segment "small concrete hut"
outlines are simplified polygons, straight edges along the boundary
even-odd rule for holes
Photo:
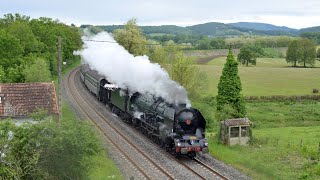
[[[250,127],[252,123],[248,118],[238,118],[234,119],[229,119],[222,121],[221,120],[220,129],[220,139],[224,144],[231,145],[235,145],[237,144],[242,145],[246,145],[250,139],[250,136],[251,132]]]

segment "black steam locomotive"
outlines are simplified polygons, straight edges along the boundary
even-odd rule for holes
[[[96,71],[90,69],[88,65],[82,65],[80,71],[80,77],[82,82],[93,95],[101,102],[106,105],[109,105],[113,113],[119,116],[122,120],[131,124],[139,129],[145,134],[168,151],[178,156],[183,155],[187,155],[192,158],[195,158],[197,152],[208,153],[208,144],[204,134],[206,122],[203,116],[197,109],[191,108],[187,108],[185,104],[175,105],[166,103],[163,99],[154,96],[150,94],[141,94],[137,92],[132,94],[129,94],[128,90],[119,88],[110,82]]]

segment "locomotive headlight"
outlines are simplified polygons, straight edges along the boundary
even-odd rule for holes
[[[195,140],[190,140],[190,144],[193,145],[195,142]]]
[[[177,145],[179,147],[182,145],[181,142],[178,142]]]
[[[208,146],[208,142],[206,138],[204,141],[204,146]]]

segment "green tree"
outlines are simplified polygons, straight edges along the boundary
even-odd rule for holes
[[[286,54],[286,62],[289,63],[293,63],[293,66],[296,67],[298,62],[301,57],[303,52],[302,51],[302,50],[299,45],[299,41],[298,40],[294,40],[289,44]]]
[[[178,82],[184,87],[186,88],[191,96],[195,96],[199,95],[200,92],[206,88],[207,82],[207,77],[205,73],[201,71],[194,65],[192,60],[189,58],[184,56],[182,52],[178,52],[180,53],[177,53],[176,58],[173,64],[172,63],[171,74],[172,79]]]
[[[23,68],[23,67],[21,64],[20,66],[14,65],[16,66],[9,67],[6,72],[6,78],[5,82],[8,83],[15,83],[24,82],[24,77],[22,72]]]
[[[14,21],[16,22],[11,23],[9,27],[8,28],[8,33],[9,33],[14,36],[21,41],[20,42],[20,43],[24,50],[24,53],[25,55],[31,53],[37,53],[41,51],[43,47],[43,43],[39,42],[36,37],[33,33],[31,28],[29,24],[26,22]]]
[[[211,49],[210,40],[206,37],[202,39],[198,42],[197,48],[201,50],[207,50]]]
[[[23,48],[20,43],[18,39],[12,35],[3,30],[0,30],[0,64],[5,70],[12,66],[17,65],[18,65],[21,63],[21,59],[23,52]]]
[[[58,124],[53,121],[45,121],[35,124],[23,124],[19,126],[14,125],[11,121],[0,121],[0,176],[4,179],[86,179],[87,173],[94,166],[92,159],[102,152],[102,147],[96,134],[90,125],[84,122],[72,119],[64,118],[61,127],[58,127]]]
[[[249,64],[256,65],[256,61],[257,55],[252,49],[250,46],[244,46],[240,49],[240,53],[239,53],[237,58],[239,62],[243,65],[244,65],[248,66]]]
[[[32,179],[43,178],[43,173],[37,165],[40,158],[41,149],[39,147],[40,143],[39,138],[39,133],[41,132],[35,130],[34,126],[30,125],[24,125],[21,127],[16,126],[8,121],[0,123],[0,130],[1,134],[0,139],[0,152],[6,155],[0,157],[0,176],[5,179]]]
[[[146,54],[147,50],[146,46],[147,42],[146,38],[143,36],[142,32],[137,25],[137,23],[136,19],[131,19],[124,25],[124,29],[118,29],[113,32],[113,35],[116,41],[126,49],[129,53],[134,55],[135,56],[142,55]]]
[[[167,57],[168,54],[165,49],[161,46],[156,46],[150,56],[150,60],[152,60],[152,62],[162,64],[162,63],[166,63],[168,62]]]
[[[0,65],[0,83],[6,82],[5,81],[6,76],[5,78],[5,72],[3,67]]]
[[[314,66],[317,54],[316,53],[316,47],[315,43],[311,40],[304,38],[303,39],[293,40],[289,45],[288,49],[286,53],[286,59],[287,63],[293,63],[293,66],[296,67],[297,65],[297,63],[302,64],[305,68],[307,64]]]
[[[35,60],[34,64],[31,65],[27,67],[23,70],[23,73],[25,77],[25,82],[49,82],[51,78],[51,75],[49,69],[45,60],[40,58],[39,58]]]
[[[304,65],[302,66],[305,67],[306,67],[306,64],[309,64],[310,66],[314,66],[317,54],[316,51],[316,45],[312,40],[304,38],[305,39],[302,39],[300,43],[299,43],[303,52],[302,57],[301,59],[300,57],[300,61],[298,60],[299,63]]]
[[[223,69],[218,86],[217,104],[217,108],[218,112],[222,112],[224,111],[223,107],[227,104],[228,104],[234,108],[236,112],[231,115],[235,117],[233,118],[244,117],[246,114],[245,102],[241,92],[242,89],[241,84],[240,77],[238,74],[238,63],[235,59],[233,55],[231,50],[229,50],[229,51],[226,62]]]
[[[6,75],[6,82],[24,82],[22,71],[26,66],[30,66],[36,58],[42,58],[47,60],[50,70],[52,74],[57,74],[57,42],[58,36],[62,36],[62,43],[63,51],[62,53],[64,61],[67,61],[69,65],[74,61],[79,59],[79,57],[73,55],[74,50],[81,49],[82,45],[81,36],[79,30],[75,27],[66,25],[50,18],[42,17],[38,19],[34,19],[30,20],[30,17],[18,14],[7,14],[2,18],[0,20],[0,66],[2,66]]]
[[[8,26],[12,23],[17,21],[22,22],[28,22],[30,21],[30,17],[28,16],[22,15],[18,13],[13,14],[9,13],[10,14],[5,14],[3,18],[0,19],[0,24],[6,24],[4,25]]]
[[[307,38],[313,40],[318,44],[320,44],[320,32],[304,32],[300,34],[300,37]]]
[[[211,38],[210,46],[214,49],[225,49],[226,47],[225,39],[223,38],[213,38],[212,40]]]
[[[320,60],[320,47],[317,51],[317,59]]]

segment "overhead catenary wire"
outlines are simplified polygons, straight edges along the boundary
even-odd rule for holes
[[[117,45],[117,42],[115,41],[99,40],[97,40],[85,39],[84,41],[96,42],[103,43],[116,43]],[[190,47],[193,45],[167,45],[163,44],[165,45],[161,44],[144,44],[146,45],[153,45],[157,46],[156,45],[166,46],[170,46],[185,47]],[[135,44],[142,44],[144,43],[132,43]]]

